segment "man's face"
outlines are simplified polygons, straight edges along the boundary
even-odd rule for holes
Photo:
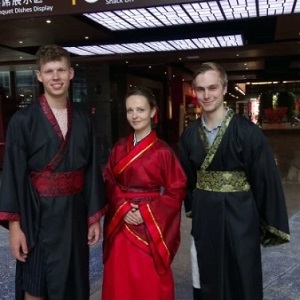
[[[51,61],[41,65],[40,69],[37,73],[37,79],[42,83],[44,87],[45,93],[52,97],[67,97],[70,81],[74,76],[74,70],[68,64],[66,58],[61,58],[61,60],[55,61]]]
[[[205,113],[206,112],[213,112],[217,110],[221,107],[223,107],[223,102],[224,96],[227,91],[227,87],[223,85],[220,76],[219,72],[212,70],[210,70],[200,74],[195,78],[194,82],[194,86],[197,98]]]

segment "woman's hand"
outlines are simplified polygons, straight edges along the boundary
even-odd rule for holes
[[[132,207],[130,211],[125,215],[124,220],[127,224],[134,225],[138,225],[143,223],[143,219],[139,210],[139,209],[138,205],[134,204],[131,204]]]

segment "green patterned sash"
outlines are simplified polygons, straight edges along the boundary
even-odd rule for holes
[[[248,191],[250,190],[250,186],[247,180],[245,172],[241,171],[233,171],[229,172],[223,171],[207,171],[199,170],[197,173],[197,181],[196,188],[208,191],[223,192],[233,192]]]
[[[216,137],[213,143],[210,148],[205,132],[202,127],[199,127],[200,136],[206,148],[207,154],[200,168],[197,172],[197,183],[196,187],[203,190],[221,192],[230,192],[249,191],[250,187],[245,172],[241,171],[206,171],[207,167],[209,166],[212,161],[221,142],[227,128],[234,114],[234,112],[230,109],[227,114],[223,121]]]

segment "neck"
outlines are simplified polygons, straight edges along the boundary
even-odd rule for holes
[[[139,132],[135,131],[134,134],[136,138],[137,143],[138,142],[145,138],[146,136],[150,134],[151,130],[151,129],[147,131]]]
[[[50,107],[51,108],[59,109],[66,108],[67,106],[67,98],[66,96],[58,97],[57,98],[49,96],[50,95],[45,94],[46,99],[48,104]]]
[[[206,124],[210,129],[214,128],[220,124],[223,120],[226,115],[227,111],[225,107],[223,105],[220,109],[210,112],[203,111],[203,117]]]

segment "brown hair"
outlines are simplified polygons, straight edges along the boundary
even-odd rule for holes
[[[219,73],[221,82],[224,88],[225,87],[226,87],[228,83],[228,79],[227,74],[224,68],[220,65],[214,62],[206,62],[202,64],[201,65],[194,73],[193,77],[193,81],[195,81],[196,77],[200,74],[202,74],[208,71],[215,71]]]
[[[66,59],[69,66],[71,68],[70,53],[62,47],[57,45],[45,45],[40,47],[36,54],[36,63],[38,67],[39,71],[43,64],[53,61],[59,61],[63,58],[65,58]]]
[[[151,125],[152,129],[154,129],[159,121],[158,110],[156,99],[151,89],[145,87],[139,86],[138,87],[134,87],[130,89],[128,93],[126,95],[125,100],[125,102],[128,97],[136,95],[145,97],[150,106],[150,108],[151,110],[155,108],[156,108],[156,111],[154,116],[151,121]]]
[[[151,90],[145,87],[134,87],[129,90],[129,91],[126,95],[125,100],[129,97],[135,95],[144,96],[147,100],[149,104],[151,109],[156,108],[157,108],[156,98]]]

